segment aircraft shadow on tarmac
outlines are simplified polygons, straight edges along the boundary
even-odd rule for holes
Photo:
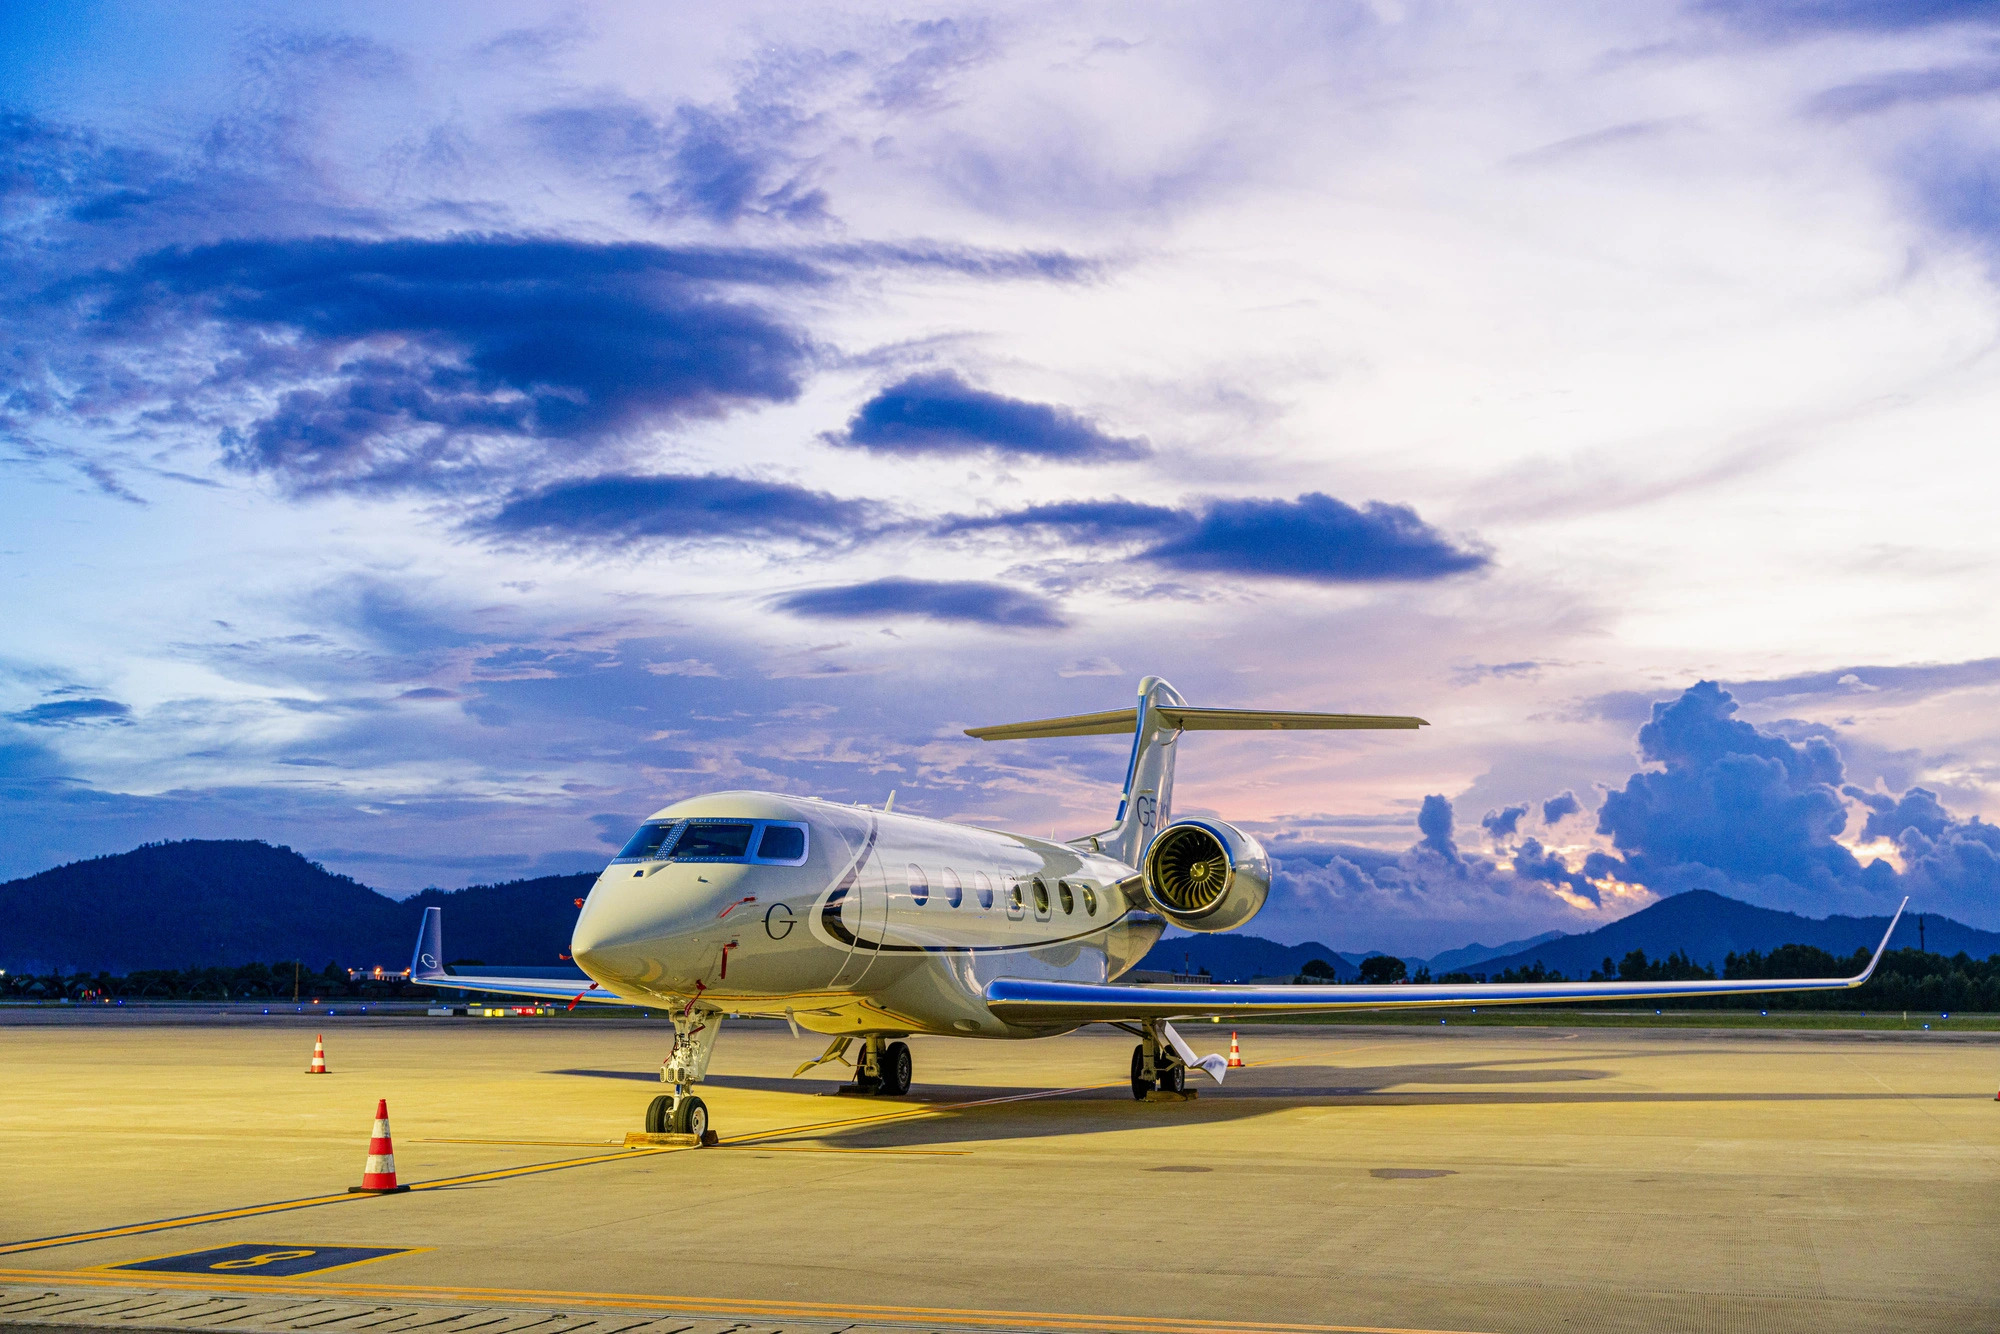
[[[1222,1123],[1304,1106],[1463,1106],[1849,1102],[1971,1097],[1967,1094],[1915,1095],[1885,1092],[1599,1090],[1577,1086],[1613,1077],[1615,1072],[1540,1058],[1373,1066],[1291,1065],[1232,1071],[1222,1087],[1191,1079],[1201,1096],[1195,1102],[1138,1103],[1123,1084],[1078,1090],[1030,1100],[951,1110],[948,1105],[1020,1094],[1020,1085],[919,1084],[915,1096],[902,1099],[828,1098],[824,1120],[858,1119],[912,1105],[937,1104],[942,1115],[810,1131],[814,1142],[853,1148],[890,1148],[1038,1139],[1180,1125]],[[710,1088],[822,1094],[831,1092],[832,1081],[718,1074],[705,1081]],[[566,1068],[548,1074],[657,1083],[657,1073]]]

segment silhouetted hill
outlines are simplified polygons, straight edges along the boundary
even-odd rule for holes
[[[1341,982],[1358,979],[1360,961],[1382,951],[1337,951],[1315,941],[1293,947],[1256,936],[1200,935],[1163,940],[1152,949],[1138,967],[1178,972],[1207,970],[1216,980],[1241,981],[1260,976],[1296,976],[1305,963],[1315,958],[1328,962]],[[1439,973],[1481,965],[1486,959],[1509,954],[1562,936],[1554,931],[1492,947],[1475,943],[1428,958],[1405,956],[1411,972],[1424,965]]]
[[[1218,981],[1240,981],[1262,976],[1295,976],[1312,959],[1328,962],[1341,982],[1358,979],[1358,968],[1338,952],[1316,942],[1293,946],[1254,936],[1223,934],[1180,937],[1159,941],[1136,967],[1150,970],[1208,972]]]
[[[1634,949],[1644,950],[1650,959],[1661,959],[1675,950],[1683,950],[1695,961],[1720,969],[1729,952],[1768,951],[1785,943],[1812,945],[1842,958],[1860,947],[1875,948],[1888,924],[1888,917],[1831,916],[1820,920],[1750,905],[1708,891],[1696,890],[1674,895],[1595,931],[1561,937],[1511,955],[1488,959],[1470,970],[1490,975],[1539,963],[1574,980],[1586,979],[1608,957],[1617,962]],[[2000,952],[2000,933],[1983,931],[1934,914],[1926,914],[1922,935],[1929,952],[1948,956],[1963,951],[1980,960]],[[1906,912],[1891,943],[1893,948],[1916,948],[1920,937],[1916,914]]]
[[[0,968],[23,972],[180,968],[298,959],[316,968],[329,961],[349,965],[405,965],[425,905],[445,906],[447,952],[454,958],[478,958],[491,963],[558,964],[577,912],[572,900],[586,893],[595,875],[556,876],[449,892],[432,890],[399,902],[346,877],[329,872],[288,848],[247,840],[191,840],[143,846],[130,852],[86,860],[0,885]]]

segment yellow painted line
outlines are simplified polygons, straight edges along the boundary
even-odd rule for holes
[[[0,1245],[0,1255],[91,1241],[146,1234],[152,1232],[351,1201],[393,1197],[344,1192],[151,1221],[131,1225],[21,1241]],[[548,1163],[521,1166],[410,1184],[410,1192],[419,1192],[535,1174],[615,1160],[682,1151],[679,1146],[665,1146],[615,1152]]]
[[[1094,1334],[1362,1334],[1468,1334],[1463,1331],[1369,1325],[1281,1323],[1180,1318],[1159,1315],[1131,1316],[1016,1310],[846,1304],[648,1294],[445,1286],[435,1287],[327,1281],[235,1278],[215,1278],[203,1275],[135,1274],[112,1277],[96,1271],[0,1270],[0,1283],[26,1283],[70,1286],[172,1288],[247,1294],[409,1301],[584,1306],[626,1310],[656,1310],[680,1314],[839,1321],[918,1322],[1006,1328],[1026,1326]]]
[[[0,1255],[116,1238],[350,1201],[396,1197],[346,1193],[332,1194],[156,1220],[123,1226],[0,1244]],[[1119,1086],[1125,1079],[1065,1088],[1040,1090],[948,1104],[921,1104],[871,1116],[830,1120],[727,1137],[720,1144],[740,1148],[767,1140],[935,1115],[949,1115],[962,1111]],[[649,1146],[630,1150],[614,1150],[594,1155],[468,1174],[408,1185],[411,1194],[661,1154],[689,1151],[699,1146]],[[1361,1049],[1356,1046],[1329,1053],[1314,1053],[1256,1064],[1271,1065],[1286,1064]]]
[[[720,1144],[711,1147],[718,1149],[772,1153],[788,1152],[797,1153],[849,1154],[904,1156],[970,1156],[971,1151],[957,1150],[941,1150],[770,1144],[753,1143],[749,1144]]]
[[[616,1140],[593,1141],[558,1141],[526,1139],[454,1138],[411,1137],[405,1143],[434,1144],[454,1144],[553,1147],[604,1147],[610,1149],[622,1147],[621,1142]]]

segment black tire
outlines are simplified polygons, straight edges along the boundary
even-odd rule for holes
[[[659,1095],[650,1102],[645,1115],[645,1132],[651,1134],[666,1133],[666,1123],[672,1103],[672,1098],[668,1095]]]
[[[1158,1085],[1161,1090],[1178,1094],[1184,1092],[1185,1086],[1186,1067],[1178,1063],[1160,1068]]]
[[[886,1045],[878,1062],[882,1077],[879,1091],[881,1096],[900,1097],[908,1093],[913,1075],[913,1060],[910,1050],[904,1042],[898,1041]]]
[[[1143,1100],[1154,1089],[1154,1082],[1143,1077],[1144,1061],[1144,1045],[1140,1044],[1135,1046],[1131,1064],[1131,1086],[1135,1100]]]
[[[708,1113],[704,1102],[698,1097],[690,1095],[680,1100],[673,1110],[674,1133],[704,1136],[709,1128]]]

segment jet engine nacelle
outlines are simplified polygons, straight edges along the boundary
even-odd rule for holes
[[[1265,902],[1271,881],[1268,856],[1255,838],[1224,822],[1186,821],[1170,824],[1155,837],[1143,861],[1145,888],[1154,909],[1179,928],[1200,932],[1222,932],[1250,922]]]

